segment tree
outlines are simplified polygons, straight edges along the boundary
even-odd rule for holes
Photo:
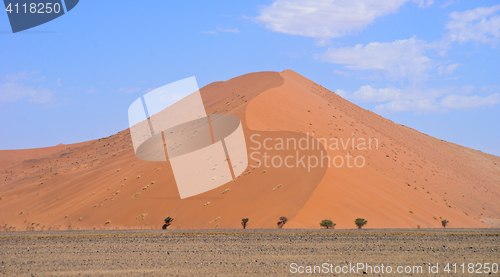
[[[241,224],[243,227],[243,229],[245,229],[248,221],[250,220],[247,218],[243,218]]]
[[[365,219],[361,218],[357,218],[355,221],[356,226],[357,224],[358,229],[361,229],[365,224],[366,226],[367,222]]]
[[[446,225],[450,222],[445,219],[444,219],[441,221],[443,228],[446,228]]]
[[[320,226],[325,227],[328,229],[329,228],[334,228],[335,224],[336,225],[332,220],[328,219],[325,219],[320,222]]]
[[[162,227],[162,229],[167,229],[167,227],[171,225],[171,224],[174,219],[169,216],[168,217],[164,219],[165,223]]]
[[[288,219],[286,217],[282,216],[283,217],[280,217],[278,222],[277,224],[278,228],[282,228],[285,223],[286,223]]]

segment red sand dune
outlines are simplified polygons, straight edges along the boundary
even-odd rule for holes
[[[284,228],[318,228],[321,219],[332,219],[338,228],[355,228],[354,218],[361,217],[369,221],[366,228],[440,228],[442,219],[447,219],[451,228],[473,228],[500,227],[500,158],[495,156],[434,138],[376,115],[345,100],[334,93],[290,70],[282,72],[264,72],[248,74],[223,82],[216,82],[200,89],[207,113],[226,113],[236,115],[242,120],[249,154],[256,152],[249,148],[257,145],[253,140],[258,136],[260,144],[268,137],[268,147],[281,138],[309,139],[311,143],[320,141],[322,147],[299,152],[306,156],[318,156],[322,150],[331,157],[348,155],[365,157],[365,167],[317,167],[310,170],[302,167],[288,168],[284,166],[265,168],[262,154],[284,157],[297,154],[295,149],[281,150],[261,150],[252,156],[262,161],[259,167],[252,158],[246,172],[231,182],[206,193],[181,200],[168,162],[147,162],[135,158],[128,129],[110,137],[82,143],[37,149],[0,151],[0,225],[6,230],[36,230],[160,228],[166,215],[174,218],[171,229],[241,228],[241,218],[249,218],[248,228],[275,228],[279,217],[284,215],[289,219]],[[329,142],[333,137],[344,142],[351,138],[378,139],[378,149],[351,149],[351,144],[334,149]]]

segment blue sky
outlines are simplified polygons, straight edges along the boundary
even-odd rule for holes
[[[46,24],[12,35],[6,12],[0,12],[0,149],[32,148],[72,143],[109,136],[128,127],[127,111],[130,104],[147,91],[190,76],[196,76],[200,87],[215,81],[226,80],[249,72],[293,70],[335,92],[358,105],[399,123],[436,137],[500,156],[500,133],[498,121],[500,117],[500,52],[500,6],[497,1],[401,0],[374,1],[370,0],[333,1],[305,0],[277,0],[273,1],[194,1],[181,3],[172,1],[82,1],[67,14]]]

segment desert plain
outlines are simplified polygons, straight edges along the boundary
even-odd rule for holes
[[[467,273],[469,263],[474,264],[474,270],[478,270],[477,264],[491,264],[500,264],[500,229],[354,229],[348,230],[312,229],[190,230],[108,230],[21,232],[0,232],[0,274],[4,276],[248,276],[275,276],[312,275],[296,271],[307,271],[307,266],[321,266],[325,263],[333,266],[333,272],[317,271],[315,275],[347,276],[362,275],[364,271],[373,276],[446,276],[451,273],[445,271],[446,265],[453,264],[457,263],[457,272],[454,276],[478,275],[498,276],[498,272],[491,275],[486,273],[484,268],[480,269],[481,273]],[[377,274],[364,269],[336,274],[335,269],[345,270],[357,263],[377,266],[392,267],[392,275],[386,272]],[[428,267],[438,265],[438,273],[428,273]],[[411,273],[397,273],[398,265],[400,270],[411,270]],[[465,264],[465,274],[461,273],[461,263]]]

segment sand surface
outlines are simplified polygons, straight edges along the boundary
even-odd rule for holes
[[[251,230],[202,230],[182,231],[178,230],[92,231],[29,232],[0,232],[0,275],[11,276],[107,276],[146,276],[157,275],[180,276],[292,276],[290,264],[295,263],[299,266],[321,266],[324,262],[339,267],[355,263],[367,263],[372,266],[391,266],[395,272],[398,266],[422,266],[424,274],[413,274],[413,276],[449,276],[443,271],[446,263],[500,263],[499,229],[427,229],[411,230],[405,229],[347,230],[255,229]],[[429,264],[440,266],[440,274],[427,274]],[[399,276],[412,276],[410,274],[392,274]],[[349,276],[357,274],[341,274]]]
[[[322,149],[311,149],[300,154],[315,155],[324,150],[332,157],[349,155],[365,157],[366,165],[361,168],[339,167],[308,168],[266,167],[251,160],[248,169],[234,181],[208,192],[186,199],[180,199],[169,162],[146,162],[135,157],[128,129],[106,138],[75,144],[36,149],[0,151],[0,230],[28,230],[159,229],[165,217],[171,216],[175,219],[170,229],[204,229],[239,228],[241,218],[250,218],[248,228],[275,228],[279,217],[286,216],[289,220],[285,228],[317,228],[322,219],[332,219],[340,230],[352,228],[354,219],[360,217],[367,219],[369,228],[441,228],[441,219],[448,219],[450,228],[484,228],[500,226],[500,158],[495,156],[440,140],[393,122],[355,105],[317,84],[290,70],[280,72],[263,72],[247,74],[224,82],[215,82],[200,89],[207,114],[227,113],[238,116],[242,121],[249,153],[255,144],[251,139],[252,135],[258,135],[261,143],[266,139],[291,138],[318,141],[322,139],[377,138],[379,149],[334,149],[322,143]],[[262,150],[254,157],[261,158],[263,154],[285,157],[295,150]]]

